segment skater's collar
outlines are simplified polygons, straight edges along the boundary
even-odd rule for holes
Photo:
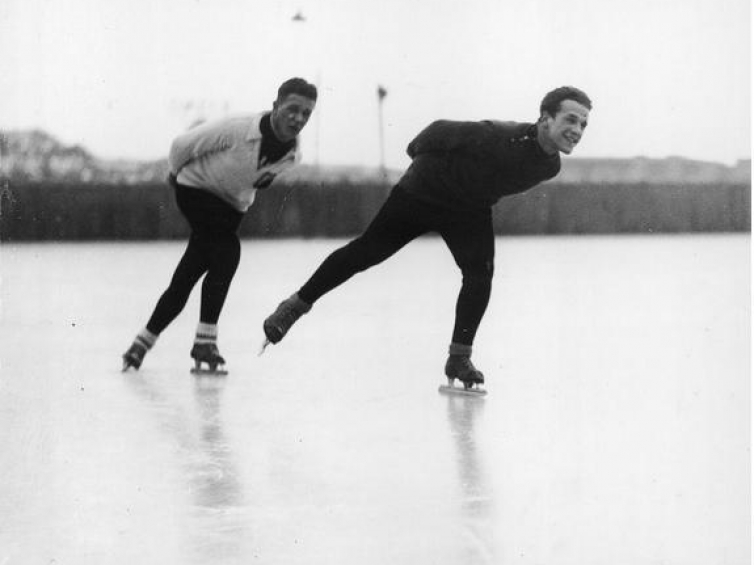
[[[263,132],[261,123],[263,118],[271,115],[271,112],[265,112],[253,116],[251,123],[246,136],[246,141],[251,142],[258,141],[263,138]],[[299,140],[297,136],[293,141],[292,147],[298,148],[299,144]]]
[[[560,156],[558,152],[553,154],[547,153],[544,149],[540,144],[538,139],[539,123],[533,123],[527,131],[527,136],[529,136],[534,142],[535,149],[537,156],[543,159],[554,160],[560,160]]]
[[[265,141],[265,143],[269,142],[271,146],[291,148],[295,145],[295,138],[288,141],[281,141],[275,133],[274,129],[271,122],[271,114],[269,113],[263,115],[260,120],[260,130]]]
[[[266,113],[258,114],[252,117],[251,121],[246,137],[246,141],[253,141],[262,139],[261,120],[263,116],[269,113],[269,112]]]
[[[509,143],[515,145],[524,144],[528,146],[533,146],[535,153],[538,158],[551,159],[558,155],[557,154],[553,155],[546,153],[539,143],[538,140],[538,123],[522,123],[517,131],[513,136],[509,138]]]

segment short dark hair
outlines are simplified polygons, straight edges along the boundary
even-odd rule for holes
[[[282,83],[278,90],[278,100],[282,99],[291,94],[297,94],[315,101],[317,100],[317,88],[302,78],[294,77]]]
[[[565,100],[572,100],[584,106],[590,110],[592,109],[592,102],[585,92],[577,88],[570,86],[562,86],[547,93],[540,104],[540,117],[544,112],[554,117],[559,111],[561,103]]]

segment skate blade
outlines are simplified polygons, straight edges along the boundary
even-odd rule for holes
[[[123,360],[121,372],[126,373],[130,368],[134,367],[133,368],[138,371],[138,368],[127,360]]]
[[[228,374],[228,370],[225,370],[224,365],[220,364],[212,365],[206,362],[196,361],[194,367],[190,370],[191,374],[197,375],[212,376],[224,376]]]
[[[487,395],[487,390],[478,386],[480,385],[474,385],[469,388],[462,386],[456,386],[452,383],[439,386],[438,391],[443,394],[467,396],[478,397],[482,397]]]
[[[191,374],[199,376],[224,376],[228,375],[228,371],[224,369],[219,368],[215,369],[207,368],[199,368],[195,367],[190,370]]]
[[[260,348],[258,353],[258,357],[261,357],[263,353],[264,353],[266,349],[272,342],[267,338],[266,337]]]

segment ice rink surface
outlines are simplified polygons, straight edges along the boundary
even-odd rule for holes
[[[241,265],[221,321],[220,346],[231,374],[223,379],[191,376],[189,352],[198,315],[197,292],[180,318],[163,335],[139,372],[120,373],[120,357],[148,316],[182,252],[183,243],[5,245],[1,247],[2,301],[0,404],[0,565],[212,564],[477,565],[742,565],[750,562],[750,239],[748,235],[499,238],[493,296],[475,346],[474,360],[488,379],[486,399],[438,395],[460,276],[440,239],[423,239],[322,299],[282,342],[257,358],[262,321],[342,240],[245,241]]]

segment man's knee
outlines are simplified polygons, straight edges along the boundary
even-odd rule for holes
[[[232,258],[234,258],[236,262],[240,259],[241,251],[241,246],[239,238],[235,234],[231,234],[227,236],[227,246],[228,252]]]
[[[232,265],[232,269],[235,271],[240,261],[241,251],[241,245],[239,239],[234,234],[233,236],[229,236],[223,245],[223,255],[225,255],[225,259],[229,266]]]
[[[352,241],[340,250],[341,257],[350,267],[352,271],[361,272],[383,261],[392,255],[392,251],[385,246],[379,241],[363,235]]]
[[[217,234],[212,239],[209,251],[210,255],[210,271],[219,274],[232,275],[236,270],[240,262],[241,250],[240,240],[235,235],[229,234]]]
[[[482,261],[462,267],[462,274],[464,279],[472,282],[476,282],[481,284],[485,283],[490,284],[494,275],[494,259],[487,259],[489,260]]]

